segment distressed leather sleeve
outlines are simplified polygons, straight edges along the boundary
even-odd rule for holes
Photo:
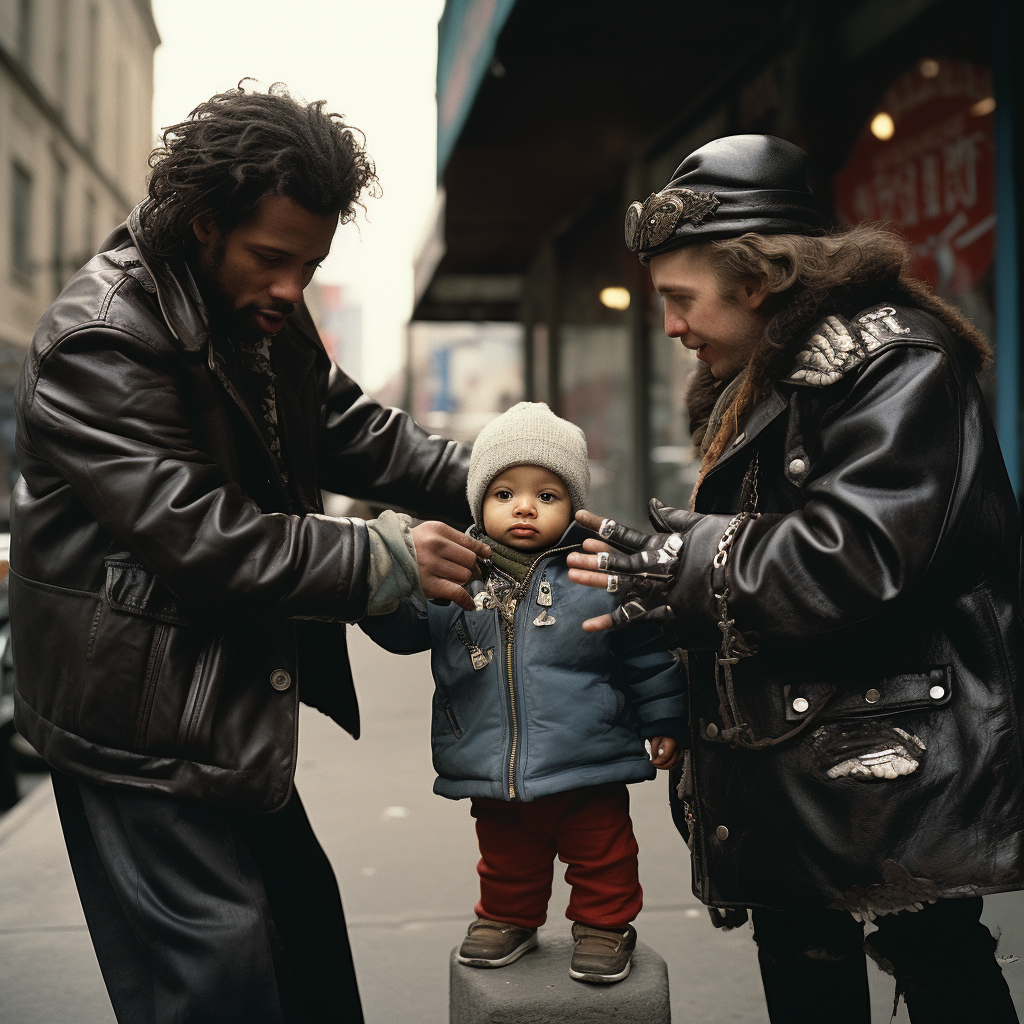
[[[389,506],[404,508],[423,518],[444,518],[466,526],[472,519],[465,492],[470,450],[466,445],[428,434],[406,412],[381,405],[363,394],[359,386],[337,367],[332,368],[325,406],[319,458],[322,484],[327,490]]]
[[[366,611],[369,550],[366,527],[361,521],[262,512],[237,484],[228,482],[214,460],[200,448],[188,394],[183,395],[172,357],[162,356],[127,332],[87,326],[56,342],[43,356],[23,398],[25,458],[38,458],[54,468],[105,531],[157,575],[179,599],[199,609],[250,615],[268,614],[335,620],[356,620]]]
[[[784,642],[851,629],[898,610],[906,603],[927,597],[930,588],[942,586],[942,557],[958,526],[953,510],[965,508],[964,492],[981,485],[981,444],[965,446],[963,436],[982,437],[979,423],[964,431],[964,400],[945,352],[932,347],[892,346],[865,365],[841,402],[820,425],[817,438],[806,439],[814,451],[804,489],[804,507],[791,513],[765,515],[742,526],[726,565],[729,614],[741,632],[757,632],[760,643]],[[692,647],[716,647],[721,638],[715,627],[718,616],[711,583],[712,558],[731,516],[707,515],[689,532],[671,602],[677,614],[677,630]],[[977,576],[983,574],[985,553],[978,550]],[[783,467],[761,464],[761,471],[781,473]]]

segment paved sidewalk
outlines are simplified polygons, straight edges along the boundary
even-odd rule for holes
[[[429,659],[425,654],[402,659],[376,650],[357,629],[349,633],[363,716],[363,738],[356,744],[323,716],[304,709],[297,784],[342,887],[368,1024],[443,1024],[447,1019],[448,956],[470,920],[476,894],[474,833],[466,802],[449,802],[433,795],[429,750]],[[0,821],[0,1024],[114,1024],[77,899],[48,783],[43,783]],[[674,1021],[716,1024],[738,1021],[767,1024],[749,927],[726,933],[716,931],[690,892],[688,857],[668,817],[664,779],[631,788],[634,823],[640,844],[645,907],[637,924],[640,937],[668,960]],[[1000,951],[1024,955],[1024,896],[1012,894],[987,899],[986,922],[1004,932]],[[871,970],[875,1022],[888,1022],[892,1003],[892,980]],[[552,899],[550,920],[540,934],[566,935],[567,888],[559,878]],[[1024,963],[1005,967],[1018,1007],[1024,1009]],[[896,1021],[908,1020],[903,1004]]]

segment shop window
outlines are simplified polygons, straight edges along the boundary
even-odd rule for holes
[[[994,340],[994,261],[996,224],[994,98],[991,72],[982,66],[948,58],[924,58],[893,82],[865,124],[847,162],[834,181],[837,212],[841,222],[884,221],[893,224],[911,243],[913,258],[909,273],[930,283],[940,295],[958,304],[988,338]]]
[[[632,428],[632,407],[630,361],[630,332],[628,327],[608,324],[566,324],[559,331],[559,414],[584,429],[587,439],[591,471],[589,507],[617,520],[637,525],[634,462],[634,432]]]
[[[649,477],[652,495],[673,507],[687,507],[700,469],[700,455],[691,442],[686,394],[691,374],[696,370],[698,361],[694,353],[683,346],[678,340],[665,336],[663,324],[663,300],[654,292],[648,318],[648,357],[650,376],[648,387]]]
[[[410,410],[417,421],[432,432],[470,443],[486,423],[524,398],[524,330],[521,324],[486,322],[435,322],[415,321],[409,325],[409,353],[411,380]]]

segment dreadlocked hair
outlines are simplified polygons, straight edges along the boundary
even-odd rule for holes
[[[911,256],[907,241],[879,224],[864,224],[825,236],[745,234],[737,238],[698,243],[699,254],[718,279],[720,295],[727,300],[743,281],[753,277],[765,282],[769,294],[762,308],[766,316],[762,333],[748,364],[745,379],[724,415],[704,455],[694,497],[702,481],[739,428],[740,421],[777,380],[789,371],[797,350],[812,327],[825,315],[836,314],[851,318],[863,309],[882,301],[913,306],[935,315],[961,341],[976,372],[991,363],[992,349],[986,339],[958,308],[935,294],[930,285],[907,274]],[[691,429],[704,430],[714,402],[709,400],[706,376],[694,381],[694,404],[700,411],[691,420]]]
[[[249,217],[263,198],[271,195],[288,197],[313,214],[324,216],[338,215],[343,224],[352,220],[364,188],[373,196],[380,194],[374,164],[365,152],[363,134],[345,124],[340,114],[325,112],[326,101],[303,104],[292,97],[282,83],[273,84],[265,94],[244,89],[245,78],[234,89],[211,97],[192,111],[187,120],[163,130],[161,144],[148,159],[152,169],[140,215],[147,243],[160,255],[171,256],[192,240],[191,224],[198,215],[209,214],[225,233]]]

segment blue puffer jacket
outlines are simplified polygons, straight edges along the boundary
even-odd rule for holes
[[[435,692],[433,700],[432,743],[436,793],[452,799],[477,796],[527,802],[546,795],[609,782],[638,782],[656,777],[642,740],[658,735],[681,737],[684,731],[685,701],[682,676],[658,629],[641,627],[587,634],[580,628],[583,620],[612,611],[617,602],[614,595],[570,582],[564,557],[592,534],[573,524],[556,547],[541,556],[520,586],[511,630],[494,607],[468,612],[457,606],[407,602],[391,615],[364,618],[359,624],[380,646],[399,654],[431,649]],[[537,603],[543,585],[550,592],[551,606]],[[534,623],[542,614],[555,622],[542,626]],[[482,583],[471,584],[470,593],[482,593]]]

